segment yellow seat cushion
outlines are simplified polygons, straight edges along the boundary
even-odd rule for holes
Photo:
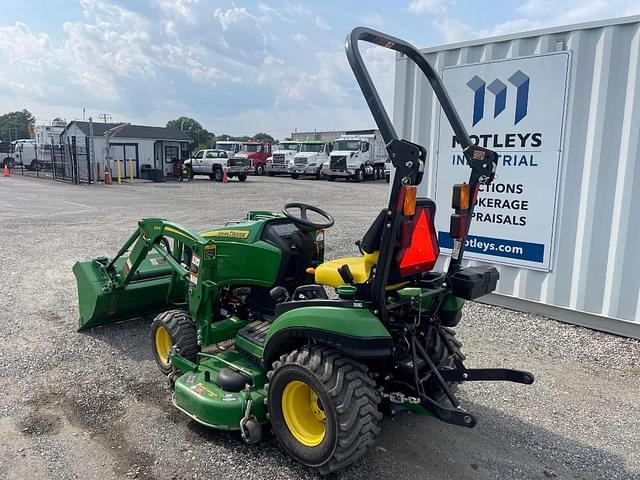
[[[373,266],[377,264],[379,252],[376,252],[358,257],[350,257],[340,258],[322,263],[315,268],[315,283],[334,287],[338,287],[346,284],[337,270],[344,265],[348,265],[354,279],[354,284],[359,284],[364,283],[369,279]]]

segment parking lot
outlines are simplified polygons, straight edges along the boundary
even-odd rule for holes
[[[313,473],[286,458],[269,432],[259,445],[246,446],[238,434],[217,432],[199,426],[171,406],[169,390],[151,355],[148,320],[138,320],[77,334],[77,294],[71,267],[78,260],[114,254],[143,217],[164,217],[198,230],[243,217],[249,209],[278,210],[289,200],[319,205],[334,215],[337,223],[326,235],[328,258],[357,253],[353,242],[361,236],[386,200],[386,182],[347,183],[262,177],[222,184],[198,178],[190,183],[140,184],[117,186],[78,186],[26,177],[0,178],[0,272],[2,300],[0,304],[0,382],[0,478],[14,479],[121,478],[179,479],[237,475],[242,478],[286,479],[315,478]],[[384,420],[377,444],[364,459],[332,478],[421,479],[640,479],[640,419],[637,413],[640,390],[640,342],[612,336],[534,316],[475,303],[465,306],[465,316],[458,330],[470,366],[512,367],[530,370],[537,376],[534,385],[479,383],[461,385],[460,396],[465,406],[478,415],[478,426],[470,430],[444,424],[433,418],[406,414]]]

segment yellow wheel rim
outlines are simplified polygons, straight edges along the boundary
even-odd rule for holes
[[[282,408],[285,421],[289,430],[296,440],[305,446],[312,447],[318,446],[324,439],[326,432],[326,415],[322,403],[313,389],[304,382],[295,380],[288,383],[284,389],[282,396]]]
[[[169,353],[172,347],[172,340],[168,330],[164,325],[159,325],[155,332],[155,345],[157,356],[159,360],[163,365],[168,366],[169,364]]]

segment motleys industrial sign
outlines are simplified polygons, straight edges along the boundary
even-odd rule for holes
[[[569,62],[569,52],[556,53],[445,68],[441,77],[464,123],[468,127],[472,143],[497,151],[499,158],[496,177],[492,185],[482,186],[466,246],[466,257],[475,259],[550,271],[555,224],[556,204],[559,181]],[[452,184],[466,182],[470,172],[459,143],[441,111],[437,153],[436,198],[440,205],[445,205],[450,197]],[[452,248],[452,240],[448,235],[450,209],[440,207],[436,217],[440,246],[444,249]]]

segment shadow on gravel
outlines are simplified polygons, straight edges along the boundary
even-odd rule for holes
[[[447,425],[432,417],[422,417],[409,413],[385,419],[375,447],[363,463],[372,474],[381,472],[380,478],[391,478],[401,472],[400,478],[468,479],[516,479],[520,480],[537,479],[640,479],[638,472],[629,471],[622,457],[578,442],[496,409],[466,401],[465,408],[477,415],[478,423],[474,429],[468,429]]]
[[[141,317],[124,321],[119,323],[109,324],[80,332],[79,334],[88,336],[105,343],[111,346],[113,354],[123,355],[133,361],[138,362],[146,360],[153,360],[151,345],[150,327],[152,322],[152,317],[144,318]]]

